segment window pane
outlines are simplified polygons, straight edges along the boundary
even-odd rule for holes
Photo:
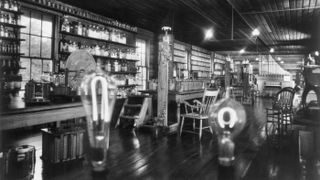
[[[31,36],[30,51],[30,56],[35,57],[40,57],[40,37],[35,36]]]
[[[30,33],[30,20],[29,11],[21,11],[24,13],[21,17],[21,25],[26,26],[26,28],[21,28],[21,32],[24,33]]]
[[[44,14],[42,24],[42,36],[52,37],[52,21],[53,21],[51,16],[45,16]]]
[[[41,53],[41,57],[47,58],[51,58],[51,49],[52,45],[51,44],[52,42],[50,38],[42,38],[42,44]]]
[[[52,72],[52,60],[43,60],[43,64],[42,71],[46,73]]]
[[[41,78],[42,70],[42,64],[41,60],[37,59],[32,59],[31,70],[31,78],[34,80],[39,82]]]
[[[20,69],[19,73],[22,75],[22,80],[27,82],[28,81],[30,80],[30,59],[28,58],[20,58],[21,66],[23,68],[27,68],[25,69]],[[23,85],[22,87],[24,87]]]
[[[41,35],[41,14],[36,12],[31,12],[31,32],[29,33],[36,35]]]
[[[25,56],[29,56],[29,35],[25,34],[21,34],[21,39],[22,39],[26,40],[21,42],[21,46],[20,50],[22,54],[23,52]]]

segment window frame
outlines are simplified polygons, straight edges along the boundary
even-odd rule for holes
[[[142,87],[138,87],[138,89],[143,90],[144,90],[148,89],[148,85],[147,83],[149,80],[149,64],[150,42],[151,41],[146,38],[140,37],[136,37],[136,46],[139,41],[143,41],[145,46],[145,60],[144,65],[141,65],[142,63],[140,58],[138,62],[137,62],[137,66],[140,70],[140,67],[145,68],[145,73],[146,74],[142,75],[141,83],[142,81]],[[142,74],[143,73],[143,69],[140,73]],[[138,65],[138,63],[139,63],[141,64]],[[141,54],[140,52],[139,54]]]
[[[26,83],[30,80],[35,79],[41,79],[42,74],[47,73],[54,73],[55,60],[55,54],[56,34],[56,30],[55,26],[57,25],[56,18],[57,20],[57,14],[52,13],[36,8],[36,9],[28,6],[24,6],[23,5],[22,10],[27,16],[28,14],[29,22],[29,28],[30,28],[28,32],[22,32],[20,29],[20,38],[23,34],[24,35],[28,36],[29,40],[28,49],[28,54],[21,55],[20,58],[20,63],[25,58],[28,62],[27,66],[23,66],[22,70],[23,69],[25,68],[29,69],[26,73],[28,74],[27,78],[22,81]],[[41,19],[40,20],[41,22],[40,35],[31,32],[31,22],[32,24],[31,18],[32,12],[34,12],[40,14]],[[31,56],[31,50],[30,52],[31,46],[31,36],[40,37],[40,51],[39,56]],[[51,37],[46,35],[43,35],[43,22],[48,19],[44,16],[51,17],[52,26],[52,30]],[[43,39],[49,39],[51,40],[50,47],[51,47],[50,58],[48,57],[42,57]],[[33,73],[33,62],[36,61],[40,61],[41,63],[41,74],[38,74],[39,78],[34,78]],[[45,68],[44,69],[45,61],[50,61],[51,66],[49,69]],[[21,42],[20,44],[20,52],[23,53],[21,50],[22,49]],[[26,90],[24,89],[26,88],[22,87],[22,91]]]

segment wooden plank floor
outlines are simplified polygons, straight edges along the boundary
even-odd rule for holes
[[[232,168],[226,168],[218,165],[217,142],[216,137],[211,135],[209,132],[205,132],[200,142],[197,135],[184,133],[181,137],[175,134],[164,136],[157,136],[147,132],[112,129],[111,134],[110,147],[108,157],[108,174],[100,179],[241,179],[252,178],[256,174],[249,173],[255,170],[257,155],[263,144],[265,139],[263,129],[265,121],[265,107],[271,103],[268,100],[258,99],[254,107],[248,106],[246,108],[248,123],[244,130],[236,140],[236,149],[235,153],[236,157],[235,163]],[[63,166],[53,169],[43,166],[42,161],[40,157],[42,153],[41,140],[41,134],[38,130],[32,131],[12,131],[4,133],[3,144],[8,146],[13,145],[17,145],[28,144],[36,146],[37,151],[36,170],[34,179],[72,179],[77,180],[93,178],[88,164],[85,160],[81,166],[77,165],[71,166]]]

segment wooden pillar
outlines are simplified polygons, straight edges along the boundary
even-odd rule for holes
[[[226,88],[230,86],[230,81],[231,77],[230,72],[230,62],[227,61],[225,64],[225,88]]]
[[[164,34],[160,35],[159,42],[159,53],[158,74],[158,90],[157,114],[158,118],[162,119],[163,120],[162,124],[164,125],[162,126],[168,126],[168,98],[169,76],[169,61],[172,61],[173,56],[172,55],[172,46],[173,39],[172,35],[171,35],[167,32],[172,30],[168,27],[161,28],[164,32]]]

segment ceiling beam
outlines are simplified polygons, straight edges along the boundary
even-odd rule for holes
[[[231,6],[239,15],[242,19],[249,27],[252,31],[256,28],[252,26],[247,20],[239,11],[235,6],[233,3],[234,2],[230,2],[233,0],[226,0]],[[263,45],[269,49],[269,48],[265,42],[259,37],[256,38],[259,39],[261,41]],[[254,40],[253,43],[256,43]]]
[[[259,11],[242,12],[240,12],[240,14],[245,15],[263,14],[268,13],[274,13],[281,12],[294,11],[309,10],[316,9],[320,9],[320,6],[314,6],[316,7],[311,7],[295,8],[285,9],[275,10]]]

